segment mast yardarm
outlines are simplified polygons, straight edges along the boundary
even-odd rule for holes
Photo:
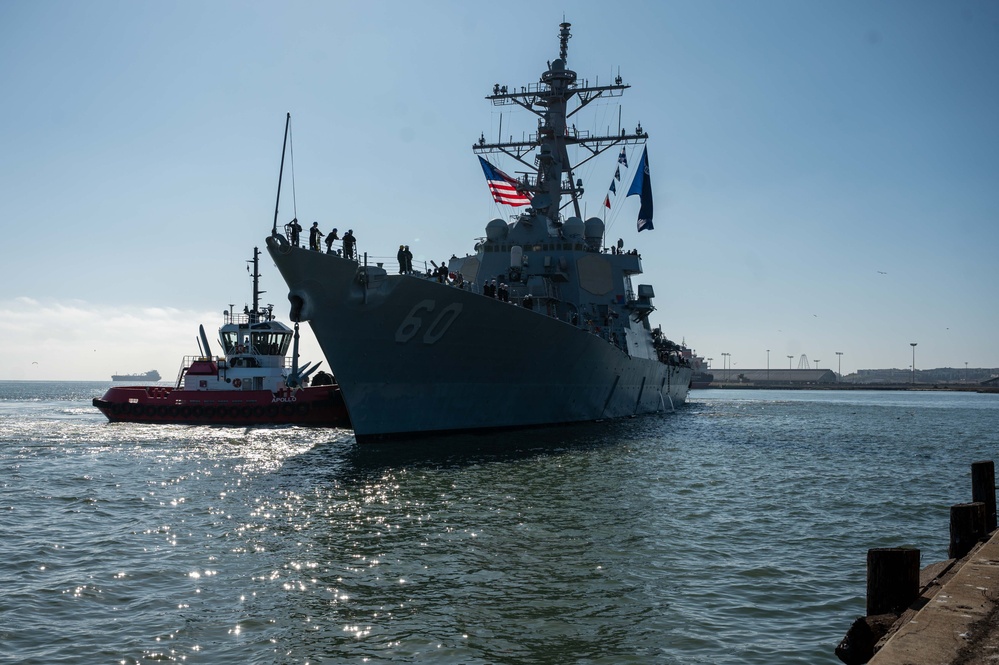
[[[483,134],[472,150],[477,154],[499,152],[508,155],[528,169],[518,172],[519,189],[532,195],[533,212],[557,224],[562,208],[571,203],[577,218],[581,216],[580,199],[584,191],[582,182],[573,175],[579,167],[610,148],[620,144],[643,144],[649,135],[639,126],[631,133],[621,129],[618,134],[598,135],[577,128],[569,122],[573,115],[596,99],[622,96],[628,87],[618,75],[612,85],[589,85],[587,81],[577,82],[577,74],[566,66],[571,23],[564,22],[559,27],[559,58],[549,63],[549,69],[542,73],[539,82],[511,90],[498,84],[493,85],[493,94],[485,97],[498,106],[516,104],[539,116],[538,127],[526,140],[488,143]],[[570,162],[568,146],[581,147],[586,154],[576,165]],[[532,164],[526,156],[536,151]],[[569,201],[563,205],[562,196],[569,196]]]

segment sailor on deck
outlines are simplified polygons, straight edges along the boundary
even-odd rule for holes
[[[347,233],[343,236],[343,244],[344,258],[355,260],[355,250],[356,238],[354,237],[352,229],[348,229]]]
[[[294,218],[286,227],[290,232],[290,241],[292,245],[296,247],[299,245],[299,239],[302,228],[298,222],[297,218]]]
[[[325,243],[327,247],[327,253],[330,254],[334,252],[332,245],[334,241],[339,240],[338,230],[335,226],[331,231],[326,238]]]
[[[318,229],[318,222],[314,222],[310,230],[310,249],[317,251],[321,251],[321,243],[320,241],[324,234]]]

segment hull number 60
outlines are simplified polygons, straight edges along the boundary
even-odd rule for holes
[[[424,327],[428,320],[431,321],[423,333],[422,340],[424,344],[434,344],[441,338],[457,317],[462,310],[462,304],[454,303],[446,306],[437,313],[435,317],[431,317],[438,304],[433,300],[426,299],[416,304],[401,323],[395,334],[395,340],[399,343],[406,343],[415,337]]]

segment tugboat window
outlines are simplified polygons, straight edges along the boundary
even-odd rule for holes
[[[229,355],[235,352],[235,348],[238,341],[238,332],[224,332],[221,336],[224,346],[224,354]]]
[[[285,355],[290,342],[291,334],[270,332],[271,333],[251,333],[251,341],[253,349],[256,353],[262,355],[281,356]]]

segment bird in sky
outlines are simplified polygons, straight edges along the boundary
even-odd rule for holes
[[[885,275],[887,275],[887,272],[878,270],[878,274]]]

